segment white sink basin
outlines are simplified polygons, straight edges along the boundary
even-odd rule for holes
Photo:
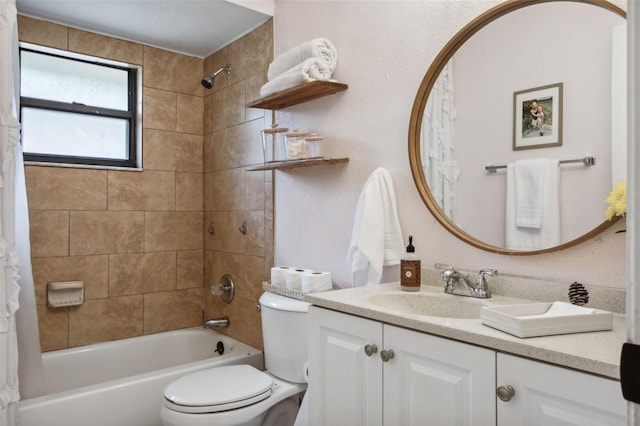
[[[470,319],[476,319],[480,318],[481,308],[490,304],[489,299],[478,299],[461,296],[456,296],[442,293],[422,292],[418,292],[412,293],[406,292],[404,293],[395,293],[379,294],[373,295],[368,298],[369,303],[377,307],[403,314],[419,315],[439,317]]]

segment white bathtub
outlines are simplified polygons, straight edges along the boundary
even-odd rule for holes
[[[18,426],[157,426],[161,424],[160,415],[164,387],[177,378],[191,372],[215,366],[239,364],[249,364],[263,370],[263,352],[215,331],[198,328],[161,333],[45,353],[43,357],[46,395],[22,401],[18,404]],[[215,352],[219,340],[224,344],[224,352],[222,356]]]

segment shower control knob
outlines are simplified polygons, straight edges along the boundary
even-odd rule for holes
[[[508,385],[504,386],[499,386],[496,391],[498,398],[503,401],[507,402],[511,400],[511,399],[515,394],[515,390],[512,386]]]
[[[371,356],[376,353],[377,353],[378,349],[376,345],[374,344],[368,344],[364,346],[364,351],[367,356]]]
[[[380,356],[383,362],[387,362],[392,359],[394,358],[394,354],[393,350],[383,350],[380,352]]]

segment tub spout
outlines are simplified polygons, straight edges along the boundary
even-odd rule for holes
[[[203,325],[203,328],[225,328],[229,326],[229,318],[225,316],[225,317],[217,319],[210,319],[205,321]]]

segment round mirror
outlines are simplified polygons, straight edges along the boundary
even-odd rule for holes
[[[416,186],[428,209],[448,231],[473,246],[495,253],[514,255],[538,254],[563,249],[591,238],[616,221],[604,221],[605,199],[615,183],[626,176],[626,13],[613,4],[598,0],[567,0],[563,1],[508,1],[488,11],[463,28],[441,51],[425,75],[414,102],[409,128],[409,152],[411,169]]]

